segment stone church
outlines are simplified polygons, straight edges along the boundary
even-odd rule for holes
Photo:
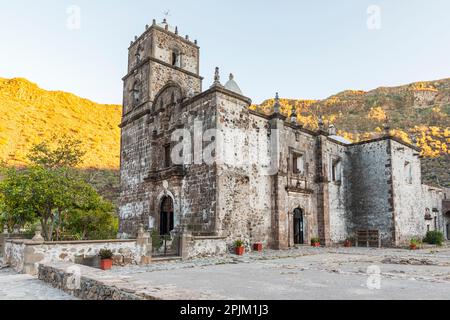
[[[302,244],[308,244],[313,237],[318,237],[324,246],[337,245],[348,239],[355,239],[365,233],[370,233],[374,241],[383,246],[398,246],[406,244],[414,237],[423,237],[427,230],[444,230],[445,220],[442,211],[442,190],[421,184],[420,150],[386,133],[376,139],[352,144],[336,134],[336,129],[332,126],[325,128],[321,122],[317,131],[308,130],[299,123],[295,114],[288,118],[281,113],[277,97],[273,114],[267,115],[250,110],[251,100],[242,93],[232,75],[223,85],[217,68],[213,85],[204,88],[200,74],[200,49],[196,41],[180,36],[177,28],[169,26],[165,20],[161,23],[153,22],[140,37],[136,37],[129,47],[128,74],[124,77],[123,116],[121,126],[121,171],[120,232],[122,237],[134,237],[140,224],[163,236],[176,230],[190,234],[193,255],[222,253],[239,238],[249,247],[254,243],[263,243],[266,248],[283,249]]]

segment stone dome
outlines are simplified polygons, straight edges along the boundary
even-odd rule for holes
[[[234,77],[233,74],[230,74],[229,80],[225,85],[225,89],[232,91],[241,95],[243,95],[243,94],[237,83],[234,81]]]

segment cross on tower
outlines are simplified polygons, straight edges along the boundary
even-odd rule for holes
[[[165,11],[163,12],[164,18],[163,22],[167,23],[167,19],[170,15],[170,10]]]

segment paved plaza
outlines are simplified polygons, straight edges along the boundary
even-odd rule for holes
[[[143,267],[138,266],[116,267],[104,275],[120,277],[132,286],[154,290],[168,290],[197,296],[224,299],[263,299],[312,300],[331,299],[336,300],[349,299],[450,299],[450,248],[430,249],[415,251],[396,249],[336,248],[320,248],[302,247],[296,249],[281,251],[268,250],[263,253],[252,253],[242,257],[232,255],[188,261],[177,261],[158,263]],[[72,299],[68,295],[50,287],[31,276],[14,274],[10,269],[3,269],[0,273],[0,299]],[[181,297],[189,300],[194,296]]]
[[[0,300],[74,300],[75,298],[57,289],[55,289],[40,281],[35,277],[23,274],[17,274],[9,269],[2,269],[0,272]]]
[[[361,249],[357,248],[321,249],[303,247],[299,249],[284,251],[267,251],[263,254],[254,253],[243,258],[225,257],[200,260],[189,263],[170,263],[139,267],[115,268],[112,272],[129,277],[128,281],[133,282],[141,286],[186,289],[223,297],[227,299],[286,299],[290,300],[307,299],[450,299],[450,249],[431,249],[412,252],[407,250],[391,249]]]

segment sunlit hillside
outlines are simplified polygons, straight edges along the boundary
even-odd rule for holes
[[[84,160],[83,168],[111,169],[118,169],[120,153],[120,130],[118,126],[121,120],[121,107],[117,105],[108,105],[98,104],[88,100],[80,98],[72,94],[58,91],[47,91],[40,88],[35,84],[21,78],[11,79],[0,79],[0,159],[5,161],[10,165],[26,165],[26,155],[33,144],[50,139],[54,134],[59,135],[67,134],[82,140],[87,153]]]
[[[346,91],[335,95],[327,99],[318,101],[291,99],[281,99],[282,110],[286,115],[290,115],[292,108],[296,108],[299,122],[310,129],[317,129],[317,118],[322,115],[326,124],[334,123],[342,135],[353,141],[358,141],[373,138],[381,135],[387,118],[391,128],[391,132],[408,142],[416,144],[423,149],[423,174],[424,182],[440,186],[450,186],[450,78],[438,81],[417,83],[393,88],[380,88],[369,92],[359,91]],[[87,178],[104,196],[114,201],[118,199],[120,144],[120,133],[121,107],[117,105],[102,105],[78,97],[70,93],[47,91],[24,79],[13,79],[9,80],[0,78],[0,159],[11,165],[21,166],[26,164],[26,155],[33,144],[50,139],[55,134],[59,135],[68,134],[82,140],[87,153],[82,168]],[[271,112],[274,101],[272,99],[251,108],[267,113]]]

